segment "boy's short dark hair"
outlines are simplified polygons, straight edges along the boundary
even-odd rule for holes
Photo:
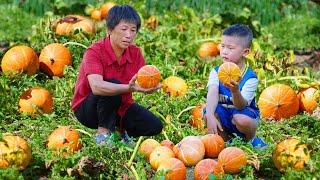
[[[227,28],[223,31],[223,35],[230,36],[234,36],[239,37],[244,39],[244,43],[243,45],[248,48],[250,47],[252,42],[253,36],[252,30],[247,26],[242,24],[234,24]]]
[[[115,27],[117,25],[122,21],[128,22],[136,24],[137,28],[137,32],[140,29],[141,25],[141,21],[140,17],[134,8],[128,5],[116,5],[109,10],[108,15],[106,20],[107,22],[107,26],[108,30],[113,30]]]

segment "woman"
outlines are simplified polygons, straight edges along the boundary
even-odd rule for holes
[[[133,41],[141,25],[141,21],[137,12],[131,7],[127,5],[115,6],[109,11],[107,22],[108,35],[104,38],[91,45],[84,54],[81,64],[75,88],[75,92],[72,102],[72,107],[79,122],[88,127],[98,129],[95,138],[97,144],[105,144],[112,147],[113,142],[112,134],[118,126],[122,133],[122,138],[125,142],[130,143],[130,136],[146,136],[155,135],[161,132],[163,126],[160,120],[152,113],[148,110],[134,102],[132,98],[132,92],[152,93],[161,87],[160,86],[149,89],[144,89],[135,83],[137,72],[145,63],[141,50],[137,46],[133,45]]]

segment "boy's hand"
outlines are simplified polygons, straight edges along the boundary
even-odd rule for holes
[[[161,88],[163,86],[159,83],[156,87],[153,88],[151,88],[145,89],[147,88],[142,88],[142,87],[135,83],[137,78],[137,74],[135,74],[129,82],[129,88],[131,92],[140,92],[148,94],[152,93]]]
[[[228,88],[229,88],[232,93],[234,93],[238,91],[239,91],[239,83],[235,81],[231,80],[230,83],[224,85]]]
[[[211,117],[209,114],[209,117],[206,113],[205,118],[207,122],[208,133],[211,134],[217,134],[218,132],[218,127],[220,131],[223,131],[223,129],[220,123],[216,118],[216,117],[212,115]]]

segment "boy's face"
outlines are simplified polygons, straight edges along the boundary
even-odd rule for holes
[[[243,41],[244,39],[240,37],[233,36],[229,36],[223,35],[221,41],[220,56],[222,57],[224,62],[232,62],[238,65],[241,65],[242,63],[242,57],[247,55],[249,52],[249,48],[245,47]]]

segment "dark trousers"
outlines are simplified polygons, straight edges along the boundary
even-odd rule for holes
[[[113,132],[115,131],[115,127],[120,125],[120,120],[124,128],[129,135],[134,137],[141,136],[149,136],[159,134],[162,130],[163,126],[159,118],[157,117],[151,112],[145,108],[136,103],[132,104],[128,109],[122,118],[122,119],[117,115],[117,111],[121,104],[121,95],[109,96],[105,96],[93,95],[91,92],[87,97],[81,104],[79,108],[75,112],[75,114],[80,123],[90,128],[95,129],[99,127],[103,127],[108,129]]]

